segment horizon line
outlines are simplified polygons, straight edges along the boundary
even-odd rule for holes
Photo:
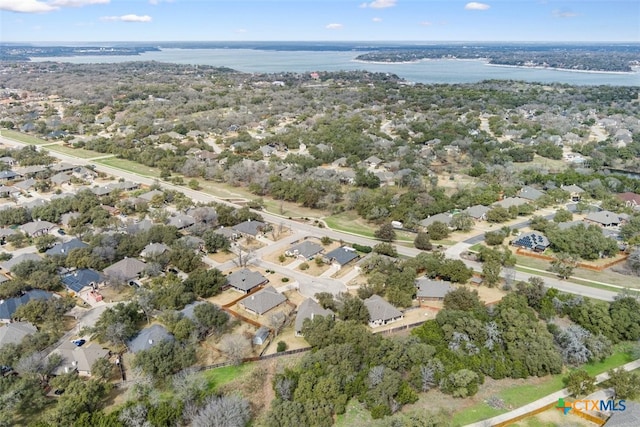
[[[420,44],[463,43],[532,43],[561,44],[565,43],[594,44],[612,43],[619,44],[640,44],[640,40],[615,41],[611,40],[586,41],[582,40],[560,40],[556,41],[534,40],[517,40],[513,41],[495,40],[392,40],[150,40],[146,41],[142,40],[62,40],[53,41],[35,40],[29,41],[21,40],[19,41],[0,41],[0,45],[6,44],[29,43],[44,43],[48,44],[59,43],[411,43]]]

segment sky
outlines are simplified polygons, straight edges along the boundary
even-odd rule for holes
[[[447,41],[640,42],[640,0],[490,0],[474,2],[450,0],[287,0],[0,0],[0,42],[49,42],[186,41],[401,41],[442,42]]]

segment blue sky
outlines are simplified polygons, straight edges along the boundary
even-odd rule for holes
[[[474,2],[450,0],[370,0],[366,1],[334,0],[134,0],[0,0],[0,41],[68,42],[91,41],[378,41],[610,41],[640,41],[640,0],[575,0],[571,1],[539,0],[490,0]]]

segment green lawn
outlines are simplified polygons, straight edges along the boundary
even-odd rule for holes
[[[2,130],[1,133],[2,136],[11,139],[24,143],[29,144],[40,145],[45,144],[50,142],[30,135],[11,130]]]
[[[106,159],[96,160],[95,163],[101,164],[119,169],[139,175],[144,176],[156,178],[160,178],[160,169],[156,168],[151,168],[129,160],[116,158],[110,158]]]
[[[348,233],[360,235],[365,237],[374,238],[374,234],[375,228],[367,224],[362,223],[364,220],[360,218],[356,212],[352,211],[349,211],[329,216],[323,219],[329,228],[339,231],[343,231]]]
[[[74,148],[62,145],[51,145],[46,147],[47,150],[53,151],[75,157],[85,159],[107,156],[110,155],[107,153],[100,153],[95,151],[78,148]]]
[[[567,373],[547,377],[545,381],[536,384],[520,385],[505,388],[497,394],[507,405],[513,408],[520,407],[564,388],[563,378]],[[614,346],[614,353],[602,362],[586,364],[581,368],[585,370],[591,375],[597,375],[611,369],[625,364],[633,360],[630,350],[630,343],[621,343]],[[453,419],[454,425],[464,425],[472,423],[498,415],[508,411],[495,409],[489,406],[486,403],[482,402],[474,405],[454,414]]]
[[[214,390],[226,384],[251,371],[254,367],[254,363],[246,363],[239,365],[235,365],[212,369],[203,372],[202,376],[207,382],[210,390]]]

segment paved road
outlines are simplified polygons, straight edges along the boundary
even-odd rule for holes
[[[128,180],[148,185],[158,184],[165,188],[181,192],[195,201],[204,203],[216,202],[240,208],[241,206],[203,192],[183,186],[178,186],[152,178],[142,176],[119,169],[99,164],[94,164],[90,160],[78,158],[61,153],[50,151],[50,155],[66,162],[82,165],[93,165],[99,171]],[[320,228],[311,224],[298,222],[275,214],[262,211],[257,211],[266,221],[276,224],[281,224],[293,230],[318,237],[327,236],[336,240],[368,246],[374,246],[380,242],[372,239],[326,228]],[[515,280],[525,280],[531,277],[541,277],[548,285],[556,288],[561,291],[609,301],[616,295],[612,292],[565,282],[551,278],[518,272]],[[397,245],[397,251],[401,256],[414,257],[423,251],[415,248]],[[26,145],[17,141],[9,139],[0,135],[0,142],[6,145],[17,147],[22,147]],[[463,259],[466,265],[477,271],[482,271],[480,264]],[[447,250],[447,256],[454,258],[459,258],[458,245],[454,246],[454,250]]]

